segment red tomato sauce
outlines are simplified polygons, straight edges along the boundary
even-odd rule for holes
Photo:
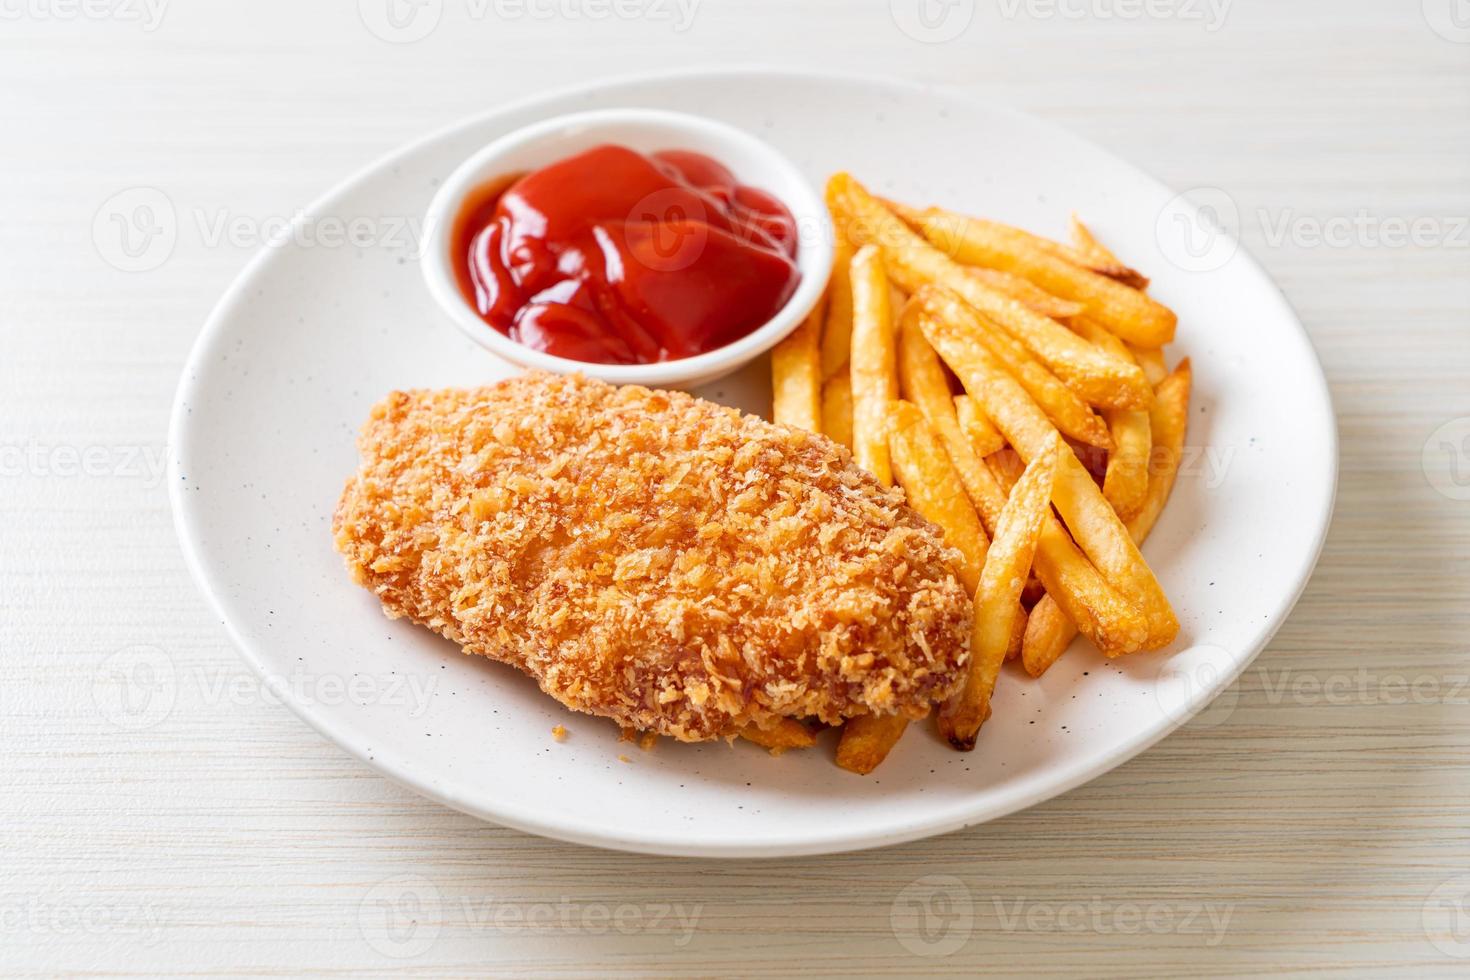
[[[797,228],[788,208],[766,192],[739,183],[723,165],[701,154],[673,149],[647,155],[605,144],[484,191],[460,213],[453,240],[460,288],[490,326],[526,346],[568,359],[609,364],[638,364],[674,360],[714,350],[754,331],[778,313],[798,287]]]

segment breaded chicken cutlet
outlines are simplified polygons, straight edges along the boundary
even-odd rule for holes
[[[958,684],[967,661],[971,603],[954,572],[940,532],[853,463],[847,451],[825,437],[770,423],[682,393],[610,385],[584,378],[531,374],[479,389],[396,392],[374,407],[360,437],[361,466],[343,493],[334,518],[335,541],[356,581],[375,592],[389,617],[408,617],[477,654],[513,665],[535,677],[544,691],[571,708],[688,741],[734,736],[750,723],[766,728],[778,719],[814,717],[831,724],[866,713],[920,716]]]

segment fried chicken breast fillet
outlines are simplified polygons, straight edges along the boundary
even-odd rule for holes
[[[733,736],[747,725],[813,716],[831,724],[862,713],[921,715],[956,686],[967,662],[971,603],[955,576],[940,532],[854,464],[848,452],[825,437],[770,423],[682,393],[614,386],[584,378],[531,374],[479,389],[395,392],[375,407],[359,438],[361,469],[348,482],[333,519],[335,541],[355,580],[376,594],[390,618],[408,617],[477,654],[513,665],[535,677],[544,691],[571,708],[687,741]]]

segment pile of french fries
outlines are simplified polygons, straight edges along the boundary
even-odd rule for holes
[[[1173,339],[1177,317],[1147,294],[1148,280],[1113,256],[1074,216],[1070,246],[998,223],[931,208],[916,209],[875,197],[847,173],[839,173],[827,185],[827,201],[839,239],[828,295],[810,317],[772,353],[774,420],[820,432],[843,444],[884,485],[900,484],[914,509],[937,525],[961,557],[955,574],[975,598],[969,673],[961,689],[937,709],[938,732],[958,750],[973,749],[1005,661],[1016,657],[1027,674],[1037,678],[1062,656],[1079,632],[1108,658],[1165,647],[1179,632],[1176,614],[1139,549],[1169,499],[1182,455],[1192,378],[1187,358],[1169,371],[1162,348]],[[847,721],[838,744],[837,764],[864,775],[881,763],[908,726],[908,718],[869,715]],[[772,750],[812,744],[796,725],[788,738],[762,735]]]

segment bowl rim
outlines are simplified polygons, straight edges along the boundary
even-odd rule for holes
[[[527,125],[497,138],[469,156],[447,176],[429,204],[424,223],[425,239],[418,263],[432,297],[464,335],[493,354],[520,366],[564,374],[581,374],[617,384],[671,385],[703,383],[737,370],[784,339],[817,307],[826,288],[835,250],[835,233],[822,194],[789,158],[767,142],[737,126],[690,113],[635,107],[618,107],[561,114]],[[450,252],[455,220],[469,193],[509,171],[495,164],[515,151],[589,130],[607,130],[607,142],[617,142],[616,128],[642,124],[705,137],[703,141],[740,147],[746,154],[763,160],[764,173],[738,176],[767,191],[772,176],[797,193],[779,195],[797,223],[800,247],[795,260],[802,277],[797,288],[775,315],[754,330],[714,350],[689,357],[645,364],[605,364],[564,358],[527,347],[495,329],[481,317],[461,292]]]

